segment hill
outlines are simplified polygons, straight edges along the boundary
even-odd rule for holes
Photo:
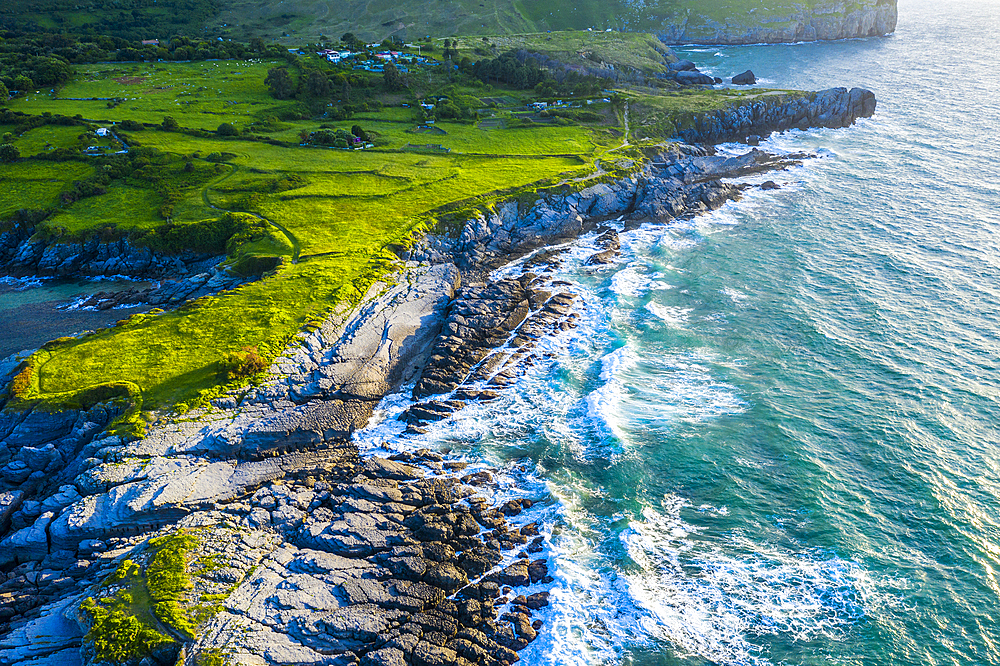
[[[257,34],[278,39],[315,38],[322,34],[335,37],[350,30],[365,39],[382,39],[392,34],[407,41],[426,36],[483,35],[584,29],[650,32],[670,43],[736,43],[779,42],[871,36],[892,33],[896,22],[896,0],[857,0],[847,3],[824,0],[633,0],[446,0],[430,3],[414,0],[401,0],[397,2],[373,2],[358,0],[304,0],[292,9],[285,4],[271,0],[229,0],[219,19],[235,36],[246,37]]]
[[[600,0],[399,0],[392,2],[373,0],[305,0],[290,4],[277,0],[132,0],[127,8],[117,3],[78,4],[63,0],[23,0],[0,9],[0,26],[12,31],[36,31],[115,35],[131,39],[166,39],[178,34],[243,39],[258,37],[292,44],[339,36],[349,31],[366,40],[381,40],[391,35],[408,41],[423,37],[508,34],[583,29],[651,32],[669,43],[744,43],[779,42],[871,36],[892,33],[896,22],[896,0],[853,0],[847,3],[830,0]]]

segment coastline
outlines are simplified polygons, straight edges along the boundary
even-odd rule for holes
[[[357,309],[334,314],[271,367],[272,380],[217,400],[211,409],[158,425],[144,440],[128,442],[101,432],[117,413],[105,404],[77,414],[24,413],[4,424],[5,443],[47,452],[16,468],[28,490],[8,491],[0,522],[23,526],[7,533],[0,550],[22,573],[2,588],[39,572],[77,572],[52,578],[52,595],[41,592],[0,644],[0,663],[15,663],[30,655],[65,658],[82,643],[82,625],[95,622],[72,608],[126,557],[150,557],[149,537],[198,528],[210,535],[196,547],[234,559],[224,569],[255,574],[240,577],[199,641],[185,642],[187,659],[221,646],[338,654],[332,661],[313,655],[313,663],[509,663],[539,632],[531,612],[544,607],[547,569],[543,558],[545,539],[535,526],[510,524],[530,503],[517,498],[490,505],[491,472],[462,475],[464,463],[432,452],[398,454],[387,459],[361,455],[349,439],[368,422],[381,398],[413,382],[418,397],[447,396],[411,405],[407,419],[413,432],[475,400],[487,400],[530,364],[536,340],[573,325],[573,296],[544,280],[544,264],[559,258],[543,249],[534,260],[539,272],[487,283],[489,271],[532,251],[595,229],[603,221],[626,216],[630,225],[687,218],[739,197],[740,188],[719,180],[784,168],[809,156],[776,157],[754,150],[733,159],[703,148],[665,145],[630,177],[573,192],[545,196],[525,210],[513,201],[473,216],[458,234],[429,234],[406,253],[407,270],[373,287]],[[55,616],[77,618],[78,626],[42,656],[17,643]],[[612,261],[617,250],[615,232],[607,231],[593,262]],[[869,110],[862,102],[837,106],[842,127]],[[261,644],[238,643],[248,620],[268,637]],[[236,544],[240,538],[253,556],[239,560],[236,546],[212,550],[208,544]],[[756,135],[772,131],[751,121],[743,129]],[[29,524],[25,503],[34,501],[40,511]],[[283,607],[267,609],[267,593],[281,598]],[[282,579],[296,579],[298,589],[278,588]],[[60,433],[57,440],[38,441],[41,433]],[[326,602],[320,609],[313,600],[318,593]]]

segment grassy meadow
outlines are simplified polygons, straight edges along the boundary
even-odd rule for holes
[[[268,63],[200,63],[82,66],[76,78],[61,90],[34,94],[11,101],[10,109],[31,114],[48,112],[110,123],[127,119],[149,124],[174,116],[182,130],[168,131],[152,127],[120,133],[133,146],[157,151],[155,163],[122,182],[116,181],[102,194],[60,204],[60,194],[94,169],[84,160],[27,160],[0,167],[13,186],[0,194],[0,208],[6,215],[28,205],[48,204],[56,210],[43,224],[43,233],[78,238],[111,226],[120,232],[149,231],[164,225],[162,190],[148,185],[142,174],[173,183],[172,225],[199,224],[230,211],[251,213],[272,224],[272,234],[230,251],[231,256],[268,255],[284,259],[275,272],[232,291],[197,300],[172,311],[142,315],[84,337],[52,344],[33,358],[33,397],[58,402],[94,386],[128,384],[147,410],[196,404],[227,382],[221,361],[226,353],[254,346],[264,358],[275,358],[303,326],[319,320],[333,305],[355,301],[398,260],[385,249],[389,244],[406,244],[414,229],[432,223],[437,209],[475,201],[492,193],[554,182],[592,172],[595,159],[615,143],[605,127],[551,126],[482,129],[474,123],[438,122],[445,134],[416,134],[412,108],[389,108],[325,126],[347,129],[358,122],[377,139],[378,148],[354,151],[297,145],[300,130],[318,130],[319,121],[280,123],[271,136],[287,145],[265,143],[260,136],[227,138],[201,132],[227,121],[241,127],[259,117],[259,111],[292,104],[271,99],[263,83]],[[94,138],[79,127],[44,125],[15,138],[26,156],[53,147],[91,146]],[[408,144],[443,145],[449,152],[402,151]],[[86,97],[125,98],[117,104],[73,99]]]
[[[664,56],[669,50],[651,34],[622,32],[596,32],[565,30],[548,33],[493,35],[484,38],[476,37],[464,37],[459,40],[459,49],[472,49],[486,45],[496,54],[512,50],[524,49],[534,53],[538,53],[568,64],[576,63],[592,67],[602,62],[629,67],[648,73],[661,73],[667,70]],[[676,58],[668,56],[671,61]]]
[[[236,271],[251,265],[276,265],[277,269],[232,291],[198,299],[175,310],[136,315],[112,327],[79,338],[51,343],[33,357],[20,384],[22,398],[74,404],[84,395],[104,395],[115,386],[148,411],[201,404],[231,382],[225,362],[227,355],[252,347],[266,360],[277,358],[301,328],[320,321],[333,306],[354,303],[399,261],[386,248],[408,243],[415,230],[431,227],[442,217],[572,180],[575,184],[598,171],[595,163],[623,144],[620,102],[585,105],[589,124],[550,116],[526,121],[515,110],[528,99],[524,92],[452,84],[447,90],[481,109],[487,121],[437,121],[435,131],[419,130],[418,91],[386,98],[395,104],[360,112],[348,120],[275,120],[298,102],[270,97],[263,80],[274,63],[226,61],[193,63],[104,64],[80,66],[74,79],[59,90],[34,92],[10,101],[9,109],[37,118],[48,113],[76,125],[41,124],[12,137],[25,159],[0,166],[0,224],[22,207],[52,211],[36,233],[71,240],[125,236],[163,251],[180,251],[205,242],[227,253]],[[745,92],[701,91],[648,94],[631,91],[618,94],[634,108],[634,138],[668,136],[686,117],[743,101]],[[347,131],[360,124],[375,146],[362,151],[301,145],[302,135],[322,129]],[[101,141],[87,128],[124,122],[112,129],[131,147],[130,155],[88,159],[78,151]],[[88,189],[85,184],[128,161],[128,174]],[[233,215],[244,215],[229,241],[219,235]],[[221,136],[213,131],[224,121],[238,128],[237,136]],[[160,126],[168,115],[178,121],[171,132]],[[576,48],[564,35],[556,35],[564,48]],[[600,44],[613,44],[612,37],[600,37]]]

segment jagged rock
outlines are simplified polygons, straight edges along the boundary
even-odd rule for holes
[[[546,560],[542,559],[531,561],[527,566],[527,572],[530,577],[531,583],[536,583],[541,581],[548,576],[548,566]]]
[[[549,593],[545,591],[526,596],[525,606],[532,610],[538,610],[549,605],[548,596],[549,598]]]
[[[408,666],[403,651],[392,647],[385,647],[367,653],[361,660],[361,666]]]
[[[696,70],[689,71],[678,71],[675,76],[675,80],[682,85],[715,85],[715,79]]]
[[[732,83],[735,85],[754,85],[756,82],[756,78],[753,72],[749,69],[744,72],[736,75],[732,77]]]
[[[497,583],[514,587],[528,586],[531,582],[529,574],[528,565],[526,562],[516,561],[506,567],[494,576]]]

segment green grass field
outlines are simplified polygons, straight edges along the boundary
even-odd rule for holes
[[[323,126],[346,129],[357,123],[376,136],[377,148],[353,151],[297,145],[299,132],[319,130],[320,121],[294,121],[275,125],[271,136],[289,144],[149,128],[124,134],[134,146],[153,150],[126,179],[113,181],[103,193],[74,200],[60,196],[95,171],[84,158],[60,161],[30,159],[0,167],[0,176],[11,185],[0,192],[0,222],[20,207],[55,208],[39,233],[82,238],[112,226],[142,242],[190,225],[199,230],[229,212],[251,214],[268,230],[227,246],[232,261],[241,267],[249,256],[280,258],[278,270],[230,292],[202,298],[169,312],[141,315],[84,337],[48,345],[33,358],[30,389],[21,396],[61,404],[105,386],[126,386],[146,411],[201,403],[228,381],[222,359],[229,353],[254,346],[266,360],[277,357],[303,326],[320,320],[334,305],[354,302],[396,262],[386,246],[407,243],[415,229],[433,225],[441,215],[596,173],[595,161],[621,144],[622,130],[610,105],[598,105],[600,122],[590,125],[539,124],[530,128],[439,122],[442,133],[416,133],[413,108],[389,107]],[[268,64],[225,62],[82,67],[77,79],[55,94],[33,95],[13,101],[12,108],[27,113],[78,114],[82,103],[67,96],[119,96],[136,87],[126,103],[96,107],[103,122],[134,120],[158,124],[168,114],[189,129],[213,129],[222,121],[244,123],[258,108],[281,106],[262,90]],[[628,93],[634,108],[648,110],[650,116],[674,119],[740,101],[744,93],[704,91],[657,97]],[[79,137],[83,128],[45,125],[16,138],[29,151],[93,140]],[[436,152],[401,150],[408,144],[436,144],[447,149]],[[505,91],[484,91],[505,102]],[[167,209],[174,226],[165,228]]]
[[[0,182],[4,183],[0,191],[0,220],[8,219],[15,211],[24,208],[44,208],[57,205],[60,193],[67,189],[73,181],[85,178],[93,173],[93,168],[85,164],[77,162],[61,163],[24,162],[13,164],[0,164]]]
[[[578,64],[593,67],[602,63],[612,63],[617,66],[631,67],[649,73],[666,72],[664,56],[668,51],[653,35],[641,33],[571,31],[555,31],[550,33],[534,33],[487,36],[486,41],[479,37],[464,37],[459,39],[459,49],[473,49],[487,44],[495,55],[512,50],[525,49],[535,53],[539,53],[568,64]]]
[[[165,157],[151,167],[157,178],[174,181],[179,199],[173,208],[173,223],[195,223],[218,217],[226,211],[246,211],[275,224],[270,236],[233,250],[234,256],[261,255],[285,257],[277,273],[230,292],[202,299],[166,313],[137,316],[116,327],[52,346],[35,356],[36,397],[60,402],[89,387],[120,382],[132,383],[147,410],[196,401],[226,381],[220,361],[225,354],[252,345],[266,358],[278,356],[295,333],[338,303],[356,301],[395,261],[384,249],[390,243],[406,243],[414,228],[433,221],[436,209],[519,188],[581,175],[593,170],[594,159],[614,143],[606,133],[583,126],[480,129],[475,124],[439,123],[446,134],[413,134],[412,110],[396,107],[333,125],[347,129],[357,122],[380,137],[377,150],[352,151],[209,137],[150,129],[126,134],[134,144],[155,149]],[[256,106],[279,104],[261,91],[267,64],[206,63],[196,64],[85,67],[78,79],[57,93],[17,99],[11,107],[27,113],[54,112],[72,116],[84,102],[64,99],[73,96],[118,96],[135,87],[149,93],[131,95],[126,103],[100,106],[100,120],[160,122],[165,114],[174,116],[184,128],[215,128],[221,121],[238,122]],[[47,234],[67,233],[76,238],[111,224],[121,231],[152,230],[165,223],[159,212],[163,197],[138,175],[108,187],[106,193],[59,206],[59,193],[91,171],[85,162],[23,161],[8,168],[15,186],[0,199],[8,214],[32,200],[46,201],[58,209],[44,224]],[[27,132],[17,140],[37,146],[74,140],[82,128],[46,126]],[[451,149],[438,154],[398,151],[408,143],[436,143]],[[180,104],[178,90],[197,92],[211,76],[215,82],[190,104]],[[318,129],[318,122],[295,121],[274,134]],[[204,158],[225,153],[225,164],[213,164]]]
[[[161,123],[166,115],[174,117],[181,126],[196,129],[215,130],[223,121],[242,126],[251,122],[263,110],[288,106],[290,102],[279,102],[270,96],[264,82],[268,69],[278,64],[270,61],[210,61],[187,63],[127,63],[79,65],[75,79],[58,91],[41,90],[13,100],[8,105],[10,109],[34,113],[48,112],[71,116],[79,114],[88,119],[106,121],[125,118],[146,123]],[[109,100],[122,100],[113,108]]]

